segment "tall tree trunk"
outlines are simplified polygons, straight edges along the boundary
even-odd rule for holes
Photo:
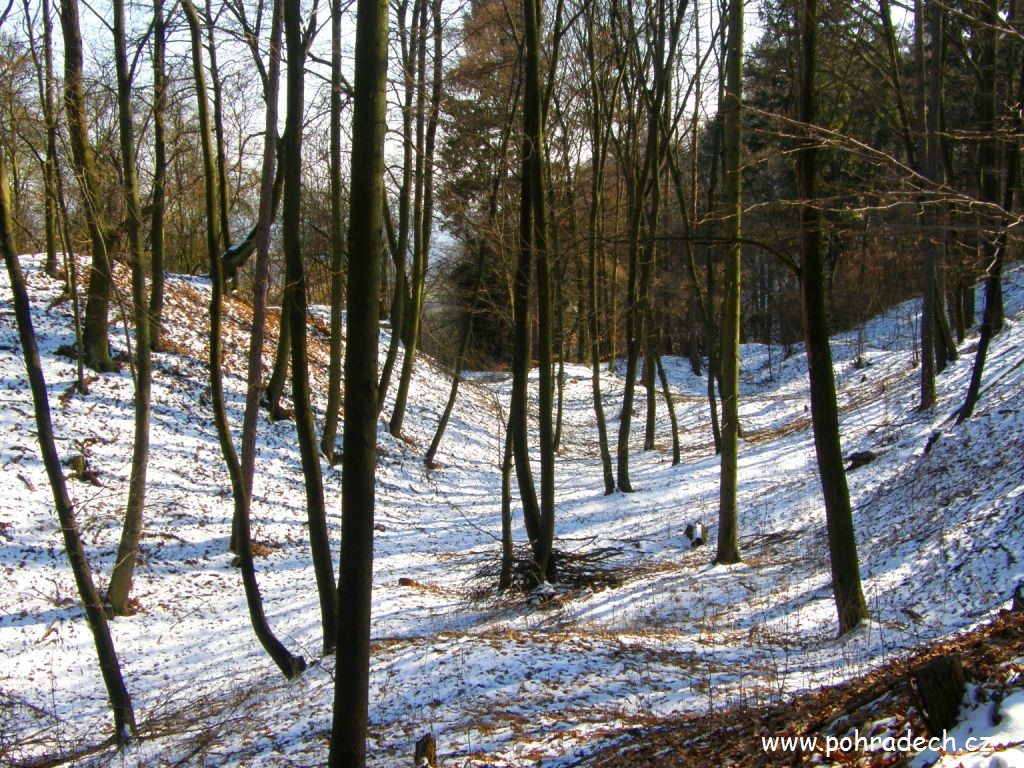
[[[52,278],[58,278],[58,261],[57,254],[58,224],[57,219],[58,205],[55,174],[57,159],[56,149],[57,133],[56,107],[54,101],[54,83],[52,45],[52,15],[49,0],[43,0],[41,9],[43,29],[43,52],[40,60],[32,19],[32,13],[29,0],[24,0],[26,27],[29,38],[29,49],[35,66],[38,92],[46,135],[46,153],[41,165],[44,187],[44,208],[43,217],[46,254],[45,271]]]
[[[142,237],[142,216],[136,168],[134,129],[131,107],[131,78],[126,47],[124,0],[114,0],[114,30],[119,132],[125,204],[127,212],[126,225],[131,273],[132,301],[135,326],[136,371],[134,413],[135,420],[132,462],[125,517],[117,557],[108,587],[108,599],[114,614],[125,615],[131,612],[128,604],[142,531],[150,439],[151,363],[150,331]]]
[[[396,20],[402,53],[402,68],[404,79],[404,97],[402,113],[402,136],[403,150],[402,181],[399,189],[397,233],[393,231],[390,212],[384,211],[388,235],[388,241],[395,272],[395,282],[390,311],[391,332],[388,349],[382,368],[379,389],[378,411],[383,409],[406,324],[405,318],[409,303],[408,294],[407,263],[414,162],[414,141],[413,126],[414,100],[416,96],[417,49],[424,44],[418,25],[420,17],[419,10],[427,0],[416,0],[412,16],[412,28],[407,28],[406,19],[409,1],[403,0],[397,5]]]
[[[91,262],[82,341],[85,364],[98,371],[114,371],[117,367],[110,354],[108,331],[108,314],[113,282],[111,262],[107,250],[104,208],[92,147],[89,140],[83,81],[83,49],[77,0],[61,0],[60,15],[63,36],[65,61],[65,109],[68,121],[68,131],[92,246]]]
[[[642,204],[642,183],[626,181],[633,188],[629,198],[630,220],[628,240],[629,244],[629,267],[627,279],[626,319],[626,366],[624,380],[623,398],[620,410],[616,457],[616,477],[618,489],[625,494],[633,492],[629,472],[630,439],[642,327],[642,319],[639,313],[639,265],[641,245],[640,208]]]
[[[916,9],[915,37],[918,62],[918,122],[920,141],[918,155],[922,160],[924,173],[937,191],[943,184],[943,167],[939,139],[942,89],[943,9],[933,0],[924,7],[924,0],[917,0]],[[937,349],[938,291],[938,271],[945,242],[945,235],[941,227],[943,217],[938,207],[945,205],[931,196],[927,197],[922,222],[924,229],[921,239],[924,261],[922,277],[920,410],[927,410],[934,404],[936,393]],[[925,63],[924,28],[927,23],[930,39],[930,55]]]
[[[417,168],[414,180],[416,188],[413,222],[414,230],[413,268],[410,283],[410,301],[406,315],[406,345],[401,375],[389,427],[392,436],[400,436],[406,410],[409,390],[420,334],[427,267],[429,258],[433,212],[433,169],[442,90],[442,24],[440,0],[429,2],[433,48],[430,102],[425,101],[426,78],[425,65],[426,44],[425,38],[419,48],[419,87],[417,117]],[[425,37],[427,27],[426,18],[428,5],[424,2],[420,26],[421,34]]]
[[[385,121],[385,84],[388,50],[388,0],[357,0],[349,239],[348,324],[345,371],[342,495],[342,534],[333,726],[328,765],[332,768],[361,768],[365,765],[368,712],[371,605],[377,430],[379,305]]]
[[[604,410],[600,378],[601,372],[601,339],[599,309],[599,264],[603,256],[601,229],[603,222],[604,185],[607,158],[612,127],[608,117],[612,106],[617,102],[621,75],[608,84],[608,68],[599,74],[594,38],[598,36],[596,9],[589,5],[585,9],[585,50],[587,58],[591,101],[589,118],[590,122],[590,147],[593,166],[591,173],[591,197],[588,214],[588,228],[587,259],[588,319],[590,342],[591,385],[605,495],[611,495],[615,490],[615,479],[609,445],[607,424]]]
[[[997,205],[1001,200],[1002,170],[1000,166],[998,128],[996,118],[998,83],[999,41],[1001,20],[999,14],[1001,4],[996,0],[985,0],[979,4],[979,17],[976,21],[980,47],[978,66],[978,89],[976,95],[976,108],[980,137],[978,153],[981,200]],[[1001,235],[1003,224],[999,217],[989,214],[985,216],[990,223],[981,230],[983,262],[986,266],[985,277],[985,301],[992,334],[997,334],[1002,328],[1005,315],[1000,281],[991,281],[992,266],[999,257],[997,243]]]
[[[11,283],[16,318],[27,373],[33,397],[36,427],[43,461],[50,484],[66,551],[96,650],[114,719],[114,741],[121,746],[134,739],[136,727],[131,698],[124,682],[102,602],[94,583],[80,536],[74,508],[68,493],[54,437],[45,381],[32,324],[30,304],[13,237],[13,221],[6,168],[6,151],[0,143],[0,246]]]
[[[227,151],[223,115],[223,84],[219,69],[215,36],[216,23],[211,0],[206,0],[205,14],[210,73],[213,101],[213,123],[216,151],[217,185],[217,197],[219,209],[220,231],[220,247],[225,250],[232,245],[230,210],[230,186],[228,176],[226,155]]]
[[[814,139],[809,136],[802,141],[797,154],[797,189],[800,200],[801,248],[801,291],[810,384],[811,409],[817,459],[825,504],[833,588],[840,635],[853,630],[868,616],[861,585],[856,540],[841,448],[833,364],[829,339],[823,263],[821,251],[821,214],[815,199],[816,148]],[[805,0],[801,21],[803,45],[798,120],[809,130],[815,119],[815,48],[817,21],[816,0]]]
[[[331,555],[322,478],[311,401],[307,344],[307,301],[301,237],[301,205],[305,46],[298,2],[285,2],[284,19],[287,59],[287,108],[283,152],[284,184],[282,235],[286,267],[285,274],[288,293],[287,316],[291,332],[292,398],[304,480],[311,552],[320,603],[323,631],[323,653],[333,652],[337,632],[335,614],[336,587]]]
[[[149,311],[150,335],[150,346],[153,351],[159,351],[162,347],[165,270],[165,194],[167,161],[166,157],[165,114],[167,99],[167,82],[165,66],[166,33],[164,13],[164,0],[153,0],[154,13],[153,20],[153,100],[154,162],[152,187],[150,240],[151,254],[151,289]]]
[[[536,538],[527,526],[533,550],[531,581],[541,582],[555,579],[551,557],[554,535],[554,475],[552,342],[553,320],[546,191],[544,165],[544,110],[540,73],[540,33],[542,25],[542,0],[527,0],[523,4],[524,23],[523,176],[520,222],[521,244],[520,262],[524,260],[536,265],[538,329],[538,401],[539,419],[538,452],[540,458],[541,488]],[[528,359],[521,359],[518,371],[523,422],[520,428],[522,433],[526,432],[525,387]],[[516,460],[517,476],[524,465],[528,467],[530,457],[517,451]],[[520,487],[525,512],[528,506],[521,478]],[[524,300],[529,301],[528,282]]]
[[[296,678],[306,667],[304,659],[291,654],[271,631],[263,610],[251,552],[248,515],[250,494],[230,433],[223,390],[222,369],[223,361],[222,328],[223,278],[219,244],[219,220],[216,187],[215,153],[212,145],[206,85],[202,57],[202,36],[200,20],[191,0],[182,0],[182,7],[189,25],[200,134],[205,174],[205,199],[207,222],[207,244],[211,285],[209,351],[209,368],[213,416],[220,446],[232,486],[238,552],[247,604],[254,632],[264,649],[288,679]]]
[[[972,416],[981,393],[981,382],[991,339],[998,333],[1003,321],[1002,288],[1002,275],[1008,241],[1005,221],[1001,223],[999,232],[994,242],[990,260],[986,262],[984,283],[985,299],[982,314],[979,343],[965,400],[958,413],[957,424],[961,424]],[[1020,146],[1015,142],[1007,142],[1005,149],[1005,161],[1006,177],[1003,193],[1003,208],[1007,211],[1011,210],[1015,191],[1019,185],[1020,175]],[[994,170],[990,168],[986,176],[986,167],[982,164],[982,173],[987,187],[983,191],[986,198],[995,193]],[[1013,135],[1019,136],[1024,129],[1024,116],[1017,110],[1012,125]],[[1022,61],[1018,84],[1017,101],[1024,97],[1024,61]],[[985,101],[994,100],[994,82],[991,90],[986,90]],[[991,128],[992,134],[985,143],[997,144],[993,124]],[[994,162],[988,151],[983,156],[986,162]],[[973,317],[973,292],[972,288],[970,310]],[[992,29],[982,33],[990,32],[994,36],[996,31]]]
[[[341,57],[343,0],[331,0],[332,51],[331,56],[330,137],[331,250],[331,276],[330,285],[331,319],[330,354],[327,401],[324,425],[320,443],[321,450],[330,464],[334,464],[341,399],[342,353],[342,320],[345,288],[343,271],[345,254],[342,191],[341,120],[343,78]]]
[[[738,412],[739,392],[739,359],[741,288],[741,247],[740,243],[742,200],[741,188],[742,150],[741,134],[743,27],[743,0],[728,0],[726,87],[722,109],[724,119],[723,136],[725,148],[724,161],[723,237],[726,243],[725,280],[721,352],[721,396],[722,400],[720,502],[716,561],[723,564],[737,563],[740,559],[738,542],[737,477],[739,428]]]

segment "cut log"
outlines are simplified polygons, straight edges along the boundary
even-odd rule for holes
[[[922,714],[930,735],[942,737],[943,733],[956,725],[960,706],[966,689],[964,672],[959,654],[950,654],[933,660],[910,672],[912,686],[917,695]]]
[[[428,733],[421,737],[416,743],[414,757],[414,764],[416,768],[436,768],[436,742],[434,736]]]

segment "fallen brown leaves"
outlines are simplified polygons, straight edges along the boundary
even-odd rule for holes
[[[894,662],[846,684],[808,693],[784,704],[753,708],[736,708],[701,717],[677,718],[648,729],[631,729],[576,765],[592,768],[639,768],[643,766],[731,766],[749,768],[820,763],[817,755],[794,752],[766,752],[762,747],[762,736],[818,736],[823,747],[826,736],[842,734],[854,727],[889,719],[891,729],[923,735],[927,734],[907,679],[908,673],[919,665],[941,655],[959,653],[970,680],[1001,686],[1007,673],[1007,664],[1018,657],[1024,644],[1024,614],[1002,611],[993,621],[973,631]],[[907,753],[831,754],[829,763],[870,767],[906,764]]]

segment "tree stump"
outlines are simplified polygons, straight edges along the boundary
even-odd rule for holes
[[[415,768],[436,768],[436,741],[433,735],[428,733],[423,736],[417,741],[415,746],[414,761]]]
[[[957,721],[960,705],[966,689],[964,672],[959,655],[952,654],[937,658],[919,667],[911,673],[912,686],[917,695],[927,729],[932,736],[942,736],[943,732],[954,727]]]

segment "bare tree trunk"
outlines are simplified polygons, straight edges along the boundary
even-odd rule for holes
[[[220,247],[225,250],[232,245],[230,210],[230,194],[226,155],[226,143],[223,120],[223,86],[219,71],[215,37],[216,19],[214,15],[211,0],[206,0],[205,15],[210,72],[213,101],[213,125],[216,149],[217,187],[220,227]]]
[[[111,264],[107,250],[104,210],[92,148],[89,141],[83,81],[83,51],[77,0],[61,0],[60,16],[64,43],[65,67],[65,110],[67,115],[69,135],[92,245],[91,265],[82,340],[85,365],[100,371],[114,371],[117,367],[110,354],[108,331],[108,314],[113,282]]]
[[[68,494],[54,438],[46,386],[31,319],[31,311],[25,283],[16,254],[4,148],[0,144],[0,247],[10,279],[20,339],[34,403],[36,427],[43,461],[50,484],[66,551],[96,650],[114,718],[114,741],[121,746],[134,739],[136,727],[131,698],[123,679],[101,599],[93,581],[88,561],[80,537],[74,508]]]
[[[29,0],[24,0],[26,27],[29,39],[29,48],[35,67],[38,93],[43,115],[43,122],[46,132],[46,152],[41,164],[44,186],[44,209],[43,216],[46,253],[45,271],[52,278],[58,278],[57,237],[57,223],[58,205],[55,173],[57,160],[56,148],[57,132],[56,107],[54,103],[54,85],[52,43],[52,15],[49,0],[43,0],[41,9],[43,29],[43,57],[40,61],[32,19],[32,13]]]
[[[985,295],[978,347],[965,400],[958,413],[957,423],[961,424],[972,416],[981,393],[981,382],[991,340],[999,331],[1003,322],[1002,275],[1008,241],[1005,223],[1001,222],[999,232],[994,241],[990,258],[986,263],[984,283]],[[1005,184],[1003,192],[1003,208],[1008,211],[1012,208],[1014,193],[1019,184],[1020,172],[1020,147],[1014,142],[1009,142],[1005,148]],[[981,155],[981,166],[985,187],[982,195],[987,199],[995,194],[998,181],[994,167],[996,138],[994,134],[995,127],[994,123],[987,126],[991,134],[983,139],[983,147],[987,147]],[[992,50],[992,72],[986,67],[982,72],[991,74],[993,79],[985,78],[983,114],[994,113],[994,65],[995,51]],[[1013,135],[1019,135],[1024,128],[1024,116],[1018,110],[1013,121]],[[995,48],[994,11],[990,11],[988,18],[992,25],[981,34],[993,36],[990,45]],[[1024,62],[1021,62],[1017,99],[1024,97]]]
[[[385,122],[385,85],[388,51],[388,0],[357,0],[349,240],[348,324],[344,395],[345,417],[342,487],[342,533],[334,709],[328,767],[333,768],[361,768],[365,767],[368,714],[371,606],[378,400],[378,368],[379,306]]]
[[[716,561],[723,564],[737,563],[740,559],[738,543],[737,496],[739,370],[741,247],[740,243],[742,200],[741,190],[742,148],[741,138],[743,23],[743,0],[729,0],[725,96],[722,109],[724,117],[724,238],[726,242],[725,291],[722,326],[721,371],[721,394],[722,400],[720,502]]]
[[[284,2],[284,19],[287,59],[287,109],[284,148],[284,189],[282,234],[286,268],[286,282],[290,296],[287,315],[291,331],[292,398],[304,480],[311,551],[320,604],[323,633],[323,653],[333,652],[337,632],[335,612],[336,590],[326,518],[326,505],[311,402],[307,345],[307,297],[301,238],[301,186],[304,97],[304,72],[306,41],[303,36],[298,2]]]
[[[388,241],[395,272],[395,281],[390,313],[391,334],[387,353],[382,368],[379,389],[378,411],[383,408],[406,325],[406,313],[410,301],[408,297],[407,260],[414,162],[413,114],[416,91],[417,51],[425,42],[418,27],[420,16],[418,10],[427,0],[416,0],[413,11],[412,28],[405,26],[409,0],[403,0],[397,4],[396,19],[402,51],[402,68],[404,79],[404,98],[402,116],[403,165],[398,205],[398,230],[394,233],[389,210],[383,211],[387,223]]]
[[[230,478],[234,501],[234,521],[236,530],[238,553],[247,603],[254,632],[263,647],[288,679],[296,678],[306,667],[304,658],[292,655],[274,635],[264,613],[252,559],[249,525],[249,493],[243,471],[232,441],[226,412],[221,371],[223,362],[222,333],[223,275],[219,244],[219,220],[216,187],[215,155],[212,145],[203,62],[200,21],[191,0],[182,0],[182,6],[189,24],[197,99],[200,136],[204,160],[207,225],[207,246],[210,269],[211,288],[209,345],[210,349],[209,367],[213,416],[221,449]]]
[[[622,74],[612,79],[610,66],[599,71],[594,39],[598,36],[596,9],[588,4],[585,8],[585,51],[588,63],[591,102],[590,123],[590,147],[593,165],[591,173],[591,197],[588,215],[587,273],[588,283],[591,384],[596,425],[598,430],[598,443],[603,475],[605,496],[615,492],[615,480],[609,444],[607,424],[604,410],[600,378],[601,370],[601,340],[599,310],[599,262],[603,255],[600,245],[603,214],[604,179],[612,126],[608,118],[618,97]]]
[[[402,369],[389,428],[391,435],[400,436],[406,410],[409,388],[420,335],[426,274],[429,257],[433,211],[433,169],[442,90],[442,24],[440,0],[433,0],[429,5],[431,12],[431,31],[433,42],[433,52],[430,103],[425,100],[426,77],[425,66],[426,40],[419,47],[419,58],[417,128],[417,168],[414,180],[416,188],[413,223],[414,231],[413,268],[410,284],[410,300],[406,317],[406,345]],[[420,27],[421,33],[425,38],[427,27],[426,18],[428,6],[424,1]]]
[[[153,35],[153,99],[154,161],[152,199],[151,203],[152,213],[150,233],[151,259],[151,289],[149,311],[150,335],[150,346],[153,351],[159,351],[162,346],[165,267],[165,194],[167,162],[166,158],[165,115],[167,96],[165,64],[166,32],[164,14],[164,0],[154,0]]]
[[[330,138],[331,241],[331,279],[330,286],[331,308],[331,325],[328,391],[325,418],[320,444],[321,449],[330,464],[334,464],[341,398],[342,358],[342,319],[345,287],[343,274],[345,253],[342,195],[341,121],[343,80],[341,64],[343,0],[331,0],[332,49],[331,57]]]
[[[114,27],[118,112],[123,185],[127,214],[126,226],[128,239],[135,331],[136,371],[134,411],[135,419],[132,463],[125,517],[117,557],[108,587],[108,599],[114,613],[120,615],[131,613],[128,602],[142,532],[149,450],[151,383],[152,378],[150,332],[142,241],[142,217],[136,168],[134,129],[131,107],[131,80],[125,36],[124,0],[114,0]]]
[[[918,72],[918,124],[921,144],[918,151],[925,174],[937,190],[943,183],[939,139],[942,90],[943,11],[936,2],[929,2],[926,9],[923,0],[916,0],[915,42]],[[938,271],[945,242],[945,234],[940,227],[942,216],[937,207],[944,204],[936,200],[928,200],[923,218],[924,231],[921,238],[924,261],[922,282],[920,410],[927,410],[934,404],[936,395],[937,349],[937,319],[940,311],[938,301]],[[927,66],[925,59],[924,30],[927,23],[931,40]]]
[[[868,615],[861,585],[855,533],[841,447],[832,355],[830,347],[821,246],[821,214],[815,199],[816,149],[813,138],[807,137],[797,152],[797,190],[801,203],[801,290],[811,395],[811,408],[817,458],[825,505],[833,589],[841,635],[856,628]],[[815,120],[815,84],[817,13],[816,0],[804,0],[801,24],[803,41],[801,90],[798,102],[798,121],[809,127]]]

